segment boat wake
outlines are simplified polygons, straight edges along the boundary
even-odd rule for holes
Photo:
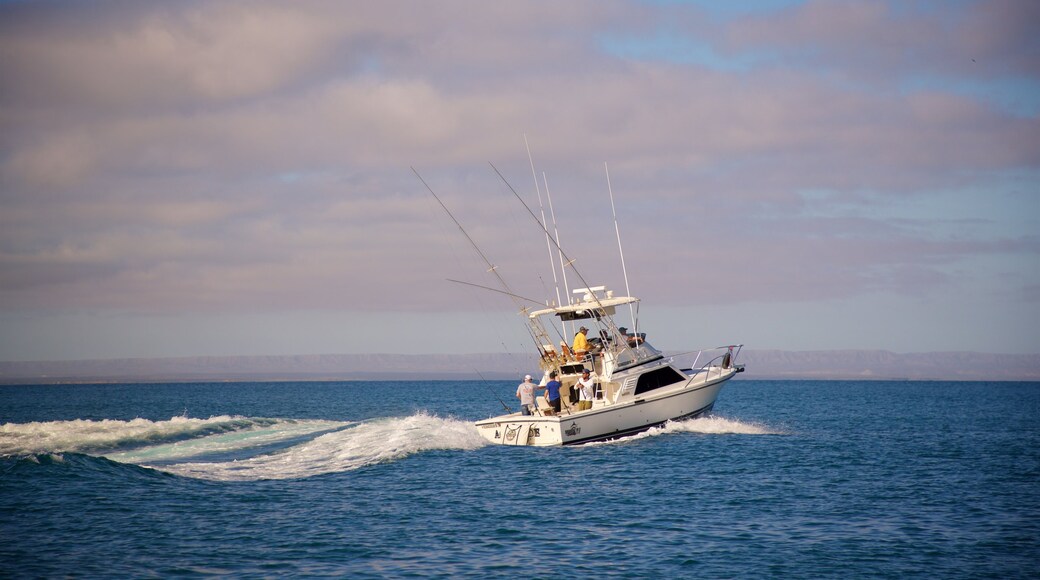
[[[254,418],[224,415],[205,419],[176,417],[163,421],[153,421],[139,418],[130,421],[110,420],[83,420],[0,424],[0,456],[21,456],[52,453],[81,453],[93,455],[106,455],[113,459],[130,462],[151,457],[166,459],[261,446],[310,434],[342,428],[350,423],[331,421]]]
[[[785,433],[767,426],[751,422],[745,422],[714,415],[710,415],[681,421],[671,421],[660,427],[661,434],[676,433],[727,434],[760,435],[780,435]]]
[[[419,452],[438,449],[475,449],[487,444],[470,422],[418,413],[409,417],[377,419],[355,423],[351,422],[256,418],[225,416],[198,419],[175,417],[165,421],[138,419],[130,421],[105,420],[101,421],[82,420],[0,425],[0,457],[45,458],[61,462],[63,453],[102,456],[115,462],[138,465],[192,478],[232,481],[299,478],[350,470],[373,464],[397,460]]]
[[[216,462],[187,462],[157,467],[164,471],[187,477],[224,481],[249,481],[265,479],[293,479],[351,470],[370,465],[397,460],[420,452],[432,450],[470,450],[488,445],[469,421],[435,417],[422,412],[408,417],[379,419],[359,423],[351,427],[321,435],[309,441],[272,453],[255,456],[240,460]]]
[[[371,465],[396,461],[421,452],[436,450],[471,450],[490,445],[469,421],[439,417],[421,412],[409,416],[352,422],[219,416],[206,419],[175,417],[165,421],[77,420],[0,425],[0,457],[25,458],[35,463],[63,462],[62,453],[104,457],[118,463],[135,465],[191,478],[222,481],[245,481],[295,479],[353,470]],[[783,433],[767,426],[714,416],[710,416],[665,424],[636,435],[601,444],[618,444],[674,433],[766,435]]]
[[[726,435],[730,434],[749,435],[784,435],[784,432],[767,426],[751,422],[745,422],[714,415],[679,421],[670,421],[659,427],[655,427],[641,433],[598,444],[621,444],[653,437],[678,433],[691,433],[713,435]]]

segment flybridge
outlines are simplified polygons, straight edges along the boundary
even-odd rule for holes
[[[529,313],[529,318],[533,319],[550,314],[555,314],[563,321],[583,320],[594,318],[598,319],[607,316],[613,316],[616,311],[616,306],[638,302],[639,298],[631,297],[614,297],[613,292],[608,290],[603,285],[598,287],[575,289],[571,293],[583,295],[581,301],[570,305],[547,308]]]

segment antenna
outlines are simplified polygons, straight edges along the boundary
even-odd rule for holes
[[[561,249],[559,250],[560,256],[559,256],[565,291],[568,292],[570,291],[569,285],[567,281],[566,270],[564,267],[564,262],[562,250],[560,246],[560,237],[558,229],[557,221],[555,217],[554,207],[552,201],[545,173],[542,173],[543,182],[545,187],[554,229],[555,239],[556,246]],[[565,305],[558,299],[559,306]]]
[[[538,200],[542,224],[545,231],[547,250],[551,269],[553,274],[554,286],[557,298],[557,304],[561,304],[559,284],[552,251],[552,247],[549,233],[546,227],[546,218],[540,192],[538,179],[526,134],[524,132],[523,137],[532,173],[533,180],[536,187],[536,192]],[[547,194],[548,196],[548,189],[546,185]]]
[[[555,239],[555,243],[558,248],[560,247],[560,237],[556,218],[550,192],[544,171],[542,176],[545,187],[554,229]],[[559,249],[559,259],[564,286],[565,294],[568,298],[568,305],[570,302],[570,292],[562,249]],[[561,320],[561,324],[563,327],[563,334],[566,336],[572,336],[574,332],[574,327],[573,323],[568,330],[567,323]],[[565,305],[562,300],[558,298],[558,303],[561,307]]]
[[[626,268],[616,212],[609,174],[608,164],[604,161],[607,182],[615,228],[624,279],[626,288],[626,292],[628,296],[632,296],[629,286],[629,281]],[[632,319],[633,331],[638,333],[638,325],[632,304],[629,304],[630,314]]]

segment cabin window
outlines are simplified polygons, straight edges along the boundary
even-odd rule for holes
[[[637,395],[647,392],[682,381],[685,378],[673,368],[666,366],[641,375],[638,380],[635,393]]]
[[[565,375],[570,374],[580,374],[584,369],[584,365],[580,364],[574,364],[570,365],[561,365],[561,374]]]

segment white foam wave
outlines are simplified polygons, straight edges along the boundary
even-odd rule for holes
[[[162,470],[184,476],[203,479],[227,481],[248,481],[266,479],[291,479],[352,470],[368,465],[400,459],[419,452],[438,449],[470,450],[488,445],[470,422],[432,416],[425,413],[419,413],[408,417],[379,419],[360,423],[352,427],[331,433],[324,434],[312,440],[274,453],[228,462],[192,462],[161,466]]]
[[[667,423],[661,427],[662,433],[677,433],[684,432],[708,434],[733,434],[756,435],[778,435],[783,433],[770,427],[752,422],[745,422],[712,415],[691,419]]]
[[[669,421],[663,425],[634,435],[602,443],[606,444],[613,444],[624,443],[647,438],[677,433],[723,434],[762,435],[779,435],[783,432],[755,423],[729,419],[719,416],[712,415],[679,421]]]
[[[252,450],[265,447],[311,435],[344,427],[351,423],[327,421],[288,421],[279,422],[268,427],[259,427],[238,431],[213,435],[161,445],[147,447],[130,451],[105,455],[111,460],[128,463],[141,463],[179,461],[194,457]]]
[[[75,452],[97,454],[113,451],[151,446],[166,446],[173,458],[179,453],[187,453],[193,443],[200,448],[194,452],[205,451],[206,444],[192,441],[224,434],[233,434],[224,441],[225,448],[238,437],[238,446],[254,444],[248,439],[255,435],[260,443],[297,436],[304,433],[331,429],[349,424],[329,421],[299,421],[283,419],[252,418],[236,416],[217,416],[206,419],[175,417],[165,421],[153,421],[139,418],[130,421],[110,420],[80,420],[24,423],[7,423],[0,426],[0,456],[32,455],[50,453]],[[113,456],[124,455],[129,458],[134,456],[134,451]],[[148,455],[148,451],[139,449],[138,454]],[[173,451],[178,444],[182,445],[179,450]]]

